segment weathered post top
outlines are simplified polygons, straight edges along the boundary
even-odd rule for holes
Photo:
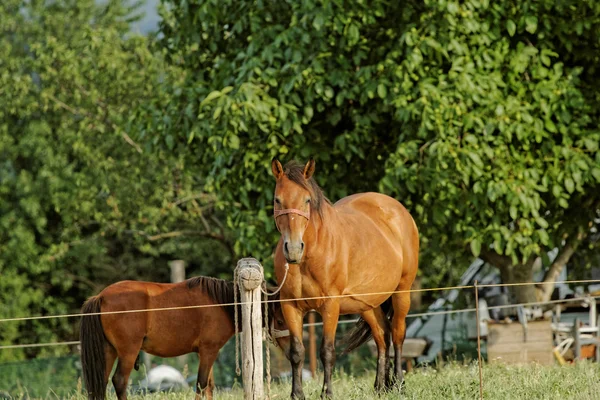
[[[243,258],[238,261],[237,267],[239,279],[246,290],[253,290],[257,288],[262,284],[264,278],[263,268],[261,264],[254,258]]]

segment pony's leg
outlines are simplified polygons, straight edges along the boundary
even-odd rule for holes
[[[117,353],[115,349],[112,345],[107,342],[105,345],[105,357],[106,363],[105,368],[104,383],[105,387],[108,384],[111,372],[115,361],[117,357]]]
[[[207,399],[210,400],[213,398],[214,383],[213,374],[213,365],[218,355],[218,348],[215,352],[212,348],[211,350],[201,349],[198,354],[200,359],[196,387],[196,400],[200,400],[202,398],[202,394],[205,394]]]
[[[339,314],[340,308],[338,299],[334,299],[326,302],[319,310],[323,320],[323,336],[321,350],[321,359],[324,370],[324,380],[321,399],[332,398],[333,394],[332,381],[332,373],[336,358],[335,349],[335,336],[339,318]]]
[[[407,292],[396,293],[392,295],[392,302],[394,310],[394,313],[392,321],[392,339],[394,346],[395,353],[394,362],[394,373],[390,383],[388,382],[389,385],[396,385],[401,388],[404,381],[402,366],[402,348],[406,333],[406,319],[410,306],[410,292],[406,291]],[[412,280],[407,287],[401,283],[400,287],[396,290],[409,290],[412,283]]]
[[[118,400],[127,400],[127,386],[130,374],[135,364],[136,359],[139,351],[139,346],[136,351],[124,353],[118,353],[118,362],[116,370],[113,376],[112,380],[116,393]]]
[[[305,350],[303,342],[303,313],[290,302],[282,302],[281,304],[284,317],[289,329],[291,338],[290,341],[290,351],[289,358],[292,368],[292,390],[291,399],[303,400],[305,398],[302,387],[302,372],[305,355]]]
[[[377,346],[378,354],[377,372],[374,387],[377,392],[381,391],[385,386],[389,371],[389,356],[388,352],[389,344],[389,334],[388,323],[385,315],[381,307],[377,307],[361,314],[361,316],[370,327],[375,342]]]

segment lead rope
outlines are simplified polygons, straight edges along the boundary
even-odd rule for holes
[[[271,380],[270,349],[269,342],[267,338],[269,334],[268,332],[269,326],[268,311],[267,294],[265,294],[264,300],[264,323],[265,323],[263,331],[263,339],[266,346],[265,350],[266,356],[266,366],[267,388],[267,400],[271,400]],[[266,286],[266,282],[262,283]]]
[[[241,376],[241,372],[239,360],[239,349],[240,345],[239,340],[239,336],[238,319],[239,321],[238,312],[238,291],[239,289],[237,273],[238,275],[238,270],[237,266],[234,270],[234,313],[235,335],[235,358],[236,372],[237,376]]]
[[[278,287],[274,292],[270,293],[264,288],[264,284],[261,288],[262,293],[266,295],[267,296],[272,296],[278,293],[282,288],[286,280],[288,274],[289,268],[289,263],[286,262],[284,266],[285,270],[284,277],[281,284]]]

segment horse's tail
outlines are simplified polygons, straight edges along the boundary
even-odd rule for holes
[[[106,384],[104,375],[106,370],[106,364],[105,347],[108,342],[105,337],[100,315],[96,314],[89,316],[83,316],[81,321],[80,332],[81,354],[81,360],[83,375],[85,386],[89,400],[104,400],[106,396]],[[99,313],[101,310],[102,297],[96,296],[87,300],[83,306],[82,313],[86,314],[91,313]]]
[[[343,353],[349,353],[363,344],[372,338],[372,332],[368,323],[361,317],[358,321],[355,326],[345,337],[343,341],[347,346]],[[381,308],[385,314],[388,321],[393,317],[394,312],[391,297],[381,304]]]

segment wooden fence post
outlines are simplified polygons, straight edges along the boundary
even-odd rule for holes
[[[254,258],[243,258],[238,263],[237,270],[238,283],[240,290],[240,296],[242,316],[242,330],[241,334],[242,356],[242,372],[245,400],[260,400],[264,399],[263,378],[262,320],[261,303],[261,286],[264,279],[263,269],[260,263]]]
[[[173,260],[169,262],[171,282],[176,283],[183,282],[185,279],[185,260]],[[181,370],[183,369],[187,363],[188,359],[188,354],[176,357],[176,362]]]
[[[579,324],[580,326],[580,322],[579,318],[575,318],[573,326],[573,334],[574,342],[573,346],[574,352],[574,361],[580,361],[581,359],[581,344],[580,329]]]
[[[315,312],[311,310],[308,314],[309,329],[308,327],[309,335],[309,364],[312,377],[314,379],[316,378],[317,358],[316,334],[315,333]]]

